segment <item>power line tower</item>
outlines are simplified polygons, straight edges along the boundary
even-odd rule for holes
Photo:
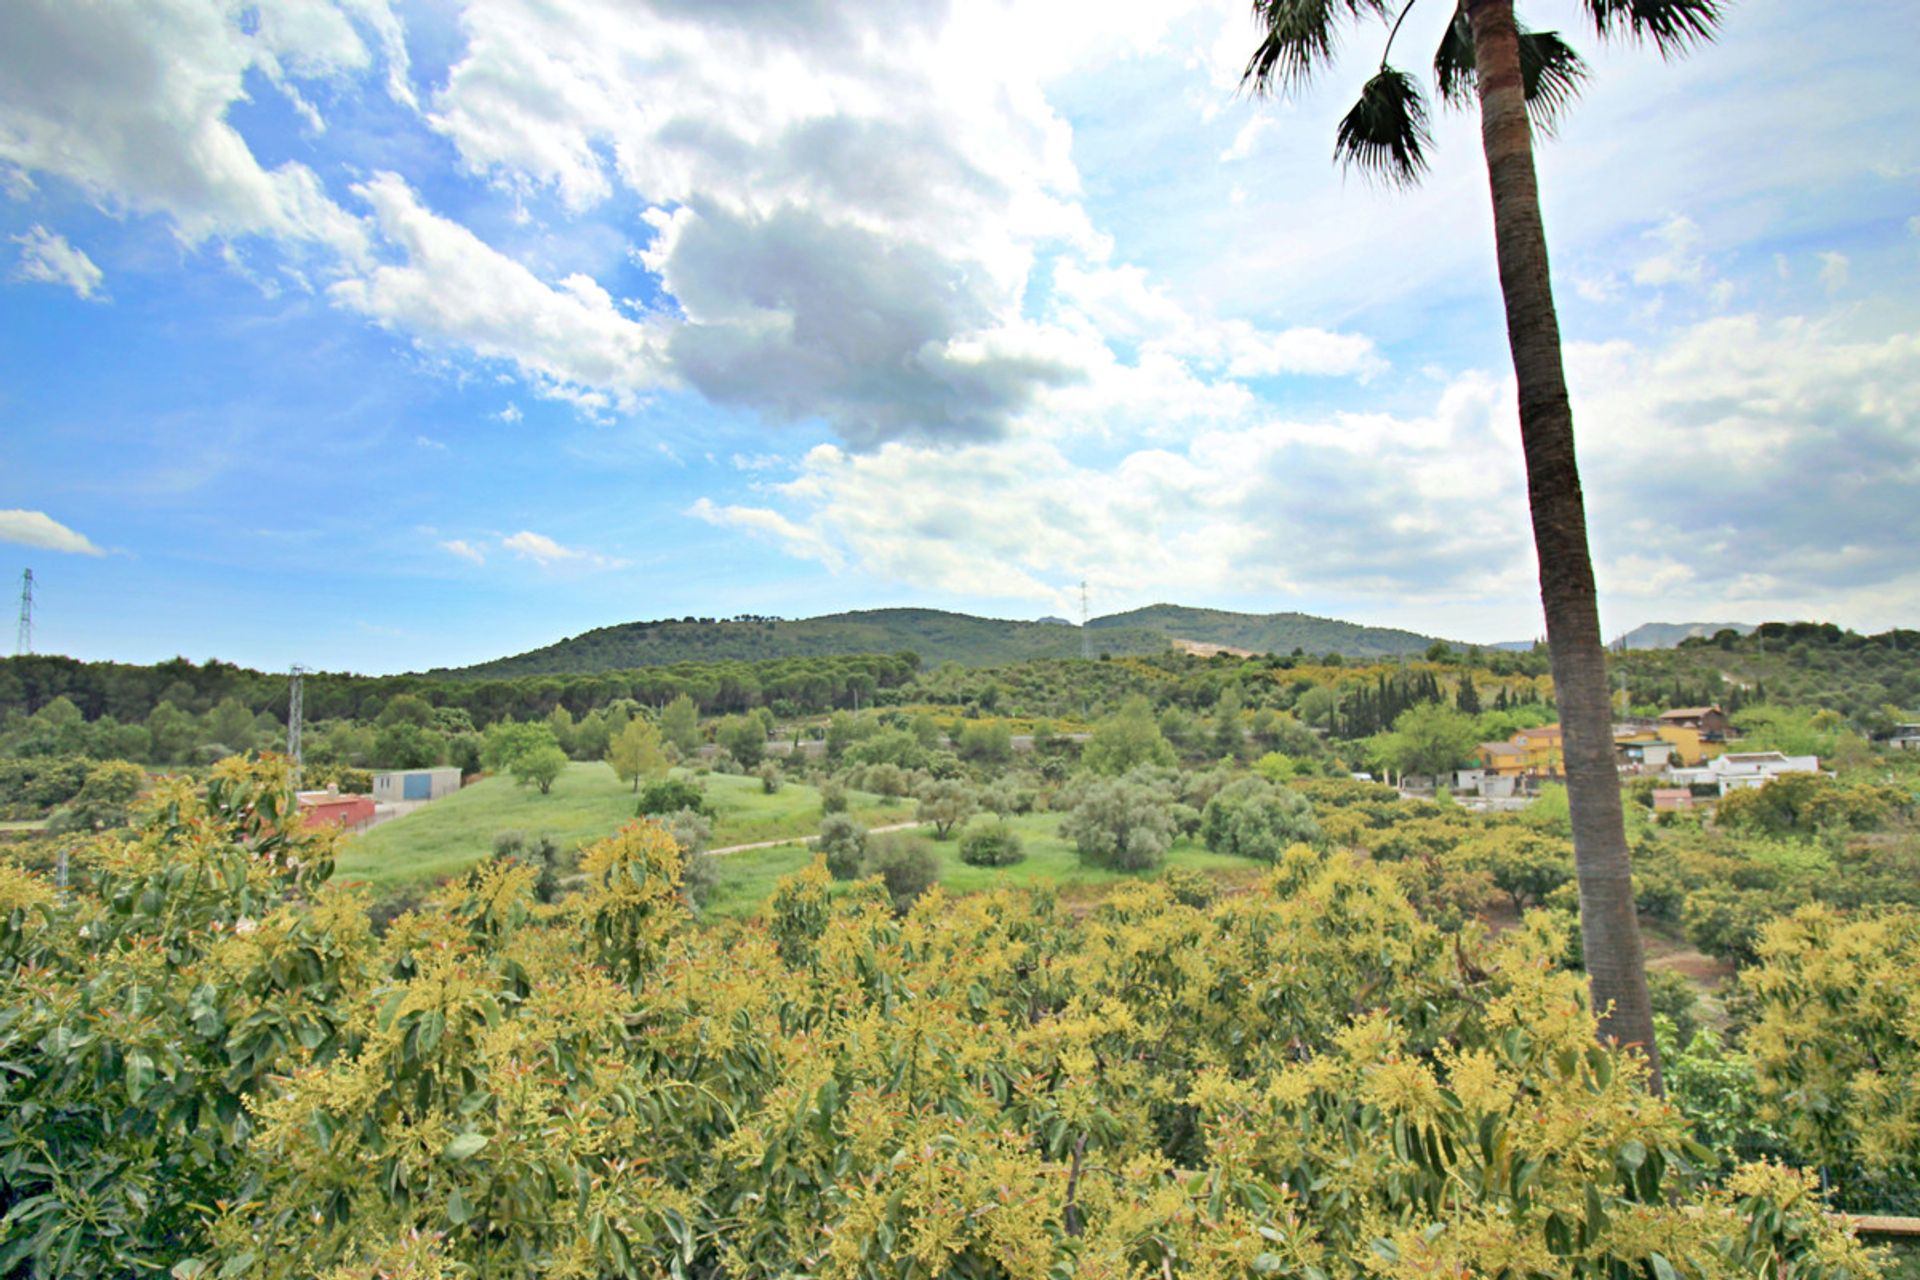
[[[1090,633],[1088,629],[1089,618],[1088,605],[1088,585],[1084,578],[1080,585],[1082,612],[1081,629],[1082,633],[1081,642],[1083,660],[1090,659],[1091,655]]]
[[[33,571],[29,568],[23,571],[20,608],[15,652],[21,656],[33,653],[32,634]]]
[[[297,663],[290,666],[290,678],[287,753],[293,765],[293,784],[298,788],[302,764],[303,692],[303,678],[309,669]]]

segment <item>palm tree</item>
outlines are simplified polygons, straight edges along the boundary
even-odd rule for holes
[[[1587,74],[1581,59],[1555,32],[1528,32],[1517,22],[1513,0],[1458,0],[1433,63],[1439,96],[1458,105],[1477,97],[1493,205],[1498,268],[1518,389],[1519,420],[1555,691],[1563,730],[1585,959],[1602,1034],[1642,1048],[1652,1065],[1651,1086],[1661,1088],[1612,740],[1609,693],[1574,440],[1532,152],[1534,127],[1548,132]],[[1392,42],[1415,0],[1393,12],[1387,0],[1254,0],[1254,16],[1266,32],[1247,65],[1242,84],[1258,94],[1297,89],[1330,62],[1341,22],[1375,17],[1391,25],[1380,64],[1336,132],[1336,154],[1343,162],[1399,185],[1415,183],[1427,167],[1427,108],[1416,80],[1389,64]],[[1664,57],[1678,56],[1716,32],[1721,0],[1581,0],[1599,35],[1652,42]]]

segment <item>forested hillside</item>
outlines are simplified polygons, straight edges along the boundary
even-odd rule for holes
[[[1339,653],[1348,657],[1398,656],[1423,652],[1436,642],[1434,637],[1398,629],[1366,626],[1294,612],[1254,614],[1163,604],[1091,620],[1088,626],[1096,632],[1094,643],[1100,649],[1119,653],[1119,647],[1106,643],[1105,636],[1138,630],[1155,632],[1166,637],[1265,653],[1290,654],[1297,650],[1308,654]]]
[[[615,670],[693,660],[753,660],[862,653],[913,652],[930,666],[949,661],[979,667],[1035,659],[1081,657],[1083,645],[1079,629],[1056,622],[993,619],[936,610],[903,608],[853,612],[796,620],[761,618],[659,620],[599,628],[528,652],[464,668],[438,670],[430,674],[493,678]],[[1247,614],[1163,604],[1090,620],[1092,655],[1139,656],[1164,652],[1177,639],[1262,652],[1338,653],[1358,657],[1419,653],[1433,644],[1433,637],[1293,613]]]

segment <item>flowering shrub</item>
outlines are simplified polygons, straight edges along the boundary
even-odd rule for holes
[[[0,872],[0,1058],[12,1066],[0,1115],[0,1263],[10,1274],[214,1277],[543,1276],[1095,1277],[1738,1276],[1868,1276],[1872,1263],[1823,1213],[1803,1174],[1751,1165],[1711,1188],[1679,1112],[1642,1091],[1639,1059],[1595,1044],[1581,981],[1553,963],[1566,945],[1542,916],[1497,942],[1424,923],[1383,869],[1293,846],[1257,889],[1197,908],[1155,883],[1128,883],[1080,919],[1038,889],[922,898],[902,916],[877,878],[838,894],[821,861],[783,882],[760,921],[697,928],[681,901],[679,846],[644,823],[584,851],[585,891],[555,906],[534,901],[532,869],[497,861],[374,939],[357,901],[324,889],[328,839],[299,833],[275,766],[223,765],[204,795],[171,791],[133,843],[103,851],[81,891],[62,901],[31,873]]]

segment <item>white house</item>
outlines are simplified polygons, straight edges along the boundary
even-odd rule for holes
[[[374,773],[372,795],[377,803],[435,800],[460,790],[462,779],[461,770],[455,766]]]
[[[1895,726],[1894,731],[1889,741],[1889,746],[1894,749],[1920,750],[1920,723],[1903,723]]]
[[[1820,773],[1818,759],[1814,756],[1789,756],[1777,751],[1724,754],[1697,768],[1671,770],[1670,776],[1675,783],[1686,785],[1713,784],[1722,796],[1733,790],[1760,787],[1773,778],[1788,773]]]

